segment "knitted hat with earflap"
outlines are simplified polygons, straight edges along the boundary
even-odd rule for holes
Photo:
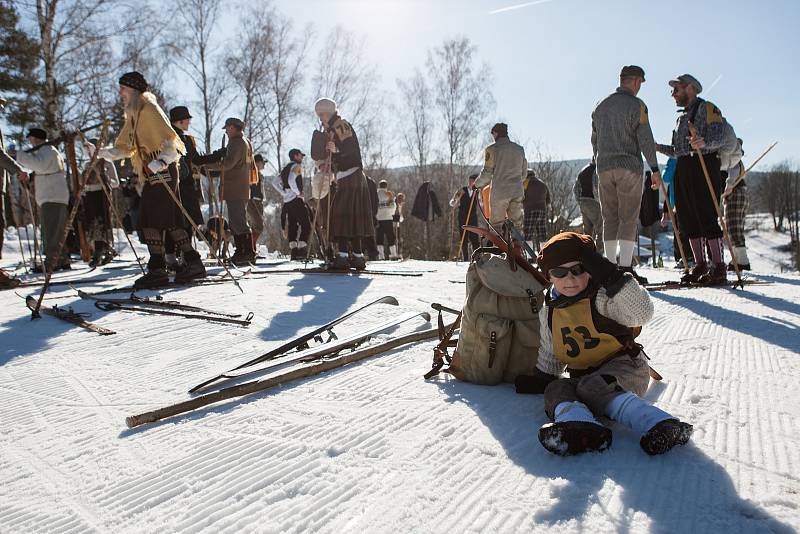
[[[140,92],[144,92],[148,90],[148,85],[143,75],[137,71],[133,71],[124,74],[120,77],[119,82],[120,85],[126,86],[136,90]]]
[[[335,113],[337,109],[337,105],[335,101],[331,99],[327,98],[321,98],[315,102],[314,110],[316,114],[323,113]]]
[[[591,236],[572,232],[563,232],[550,238],[542,247],[537,258],[537,262],[544,275],[549,279],[549,270],[555,267],[571,262],[580,260],[581,253],[585,250],[597,251]]]

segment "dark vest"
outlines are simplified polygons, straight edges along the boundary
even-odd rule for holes
[[[593,177],[595,173],[596,166],[593,164],[589,164],[581,170],[578,176],[578,180],[581,198],[594,198],[593,189]]]
[[[281,170],[280,175],[282,188],[286,190],[290,188],[289,183],[289,177],[291,170],[296,163],[292,161],[289,163]],[[297,187],[301,194],[303,193],[303,183],[302,176],[297,176],[296,181]]]
[[[463,195],[462,193],[459,203],[458,212],[459,225],[469,224],[473,226],[477,224],[477,199],[475,201],[476,204],[473,204],[472,211],[467,222],[467,214],[469,211],[470,204],[473,198],[468,195],[469,190],[466,186],[462,188]],[[473,192],[473,196],[478,194],[478,191]]]

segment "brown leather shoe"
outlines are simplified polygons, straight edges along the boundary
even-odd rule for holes
[[[703,263],[698,263],[692,268],[690,272],[682,276],[681,283],[686,284],[690,284],[698,282],[702,276],[706,274],[708,270],[708,266],[706,262],[701,262]]]
[[[718,286],[727,284],[727,266],[723,263],[719,263],[707,271],[704,275],[699,278],[698,283],[710,286]]]

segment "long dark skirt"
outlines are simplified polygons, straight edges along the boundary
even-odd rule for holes
[[[87,239],[94,241],[110,242],[112,225],[110,209],[104,191],[100,190],[98,191],[87,191],[84,196],[83,201],[84,214],[86,223],[86,231]]]
[[[335,196],[333,197],[331,213],[331,234],[336,238],[343,238],[347,239],[374,236],[374,231],[372,207],[368,186],[364,172],[360,169],[349,176],[337,180]]]
[[[699,157],[695,156],[682,156],[678,158],[675,174],[675,206],[678,213],[681,234],[689,238],[719,238],[723,235],[712,199],[701,165]],[[719,186],[721,184],[720,161],[716,153],[703,155],[717,197]]]
[[[198,182],[191,176],[181,177],[179,186],[181,203],[189,214],[196,226],[204,223],[200,203],[200,199],[202,195],[198,190]],[[181,226],[190,231],[190,224],[183,215]]]
[[[161,181],[148,180],[145,184],[141,196],[139,226],[143,229],[149,228],[165,230],[180,227],[184,227],[183,223],[184,217],[181,211]],[[173,164],[168,167],[170,179],[166,184],[177,194],[178,179],[177,178],[177,166]]]

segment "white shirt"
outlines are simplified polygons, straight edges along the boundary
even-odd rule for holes
[[[17,153],[17,160],[19,164],[31,171],[36,173],[34,181],[35,189],[35,198],[37,205],[41,206],[45,203],[56,203],[67,204],[69,200],[69,190],[66,177],[64,159],[61,153],[53,145],[45,145],[33,152],[27,152],[21,151]]]
[[[285,189],[284,190],[280,174],[273,177],[270,182],[272,186],[282,197],[284,203],[290,202],[301,195],[300,191],[297,185],[297,177],[302,175],[302,168],[300,164],[295,164],[291,169],[289,173],[288,180],[289,189]]]

